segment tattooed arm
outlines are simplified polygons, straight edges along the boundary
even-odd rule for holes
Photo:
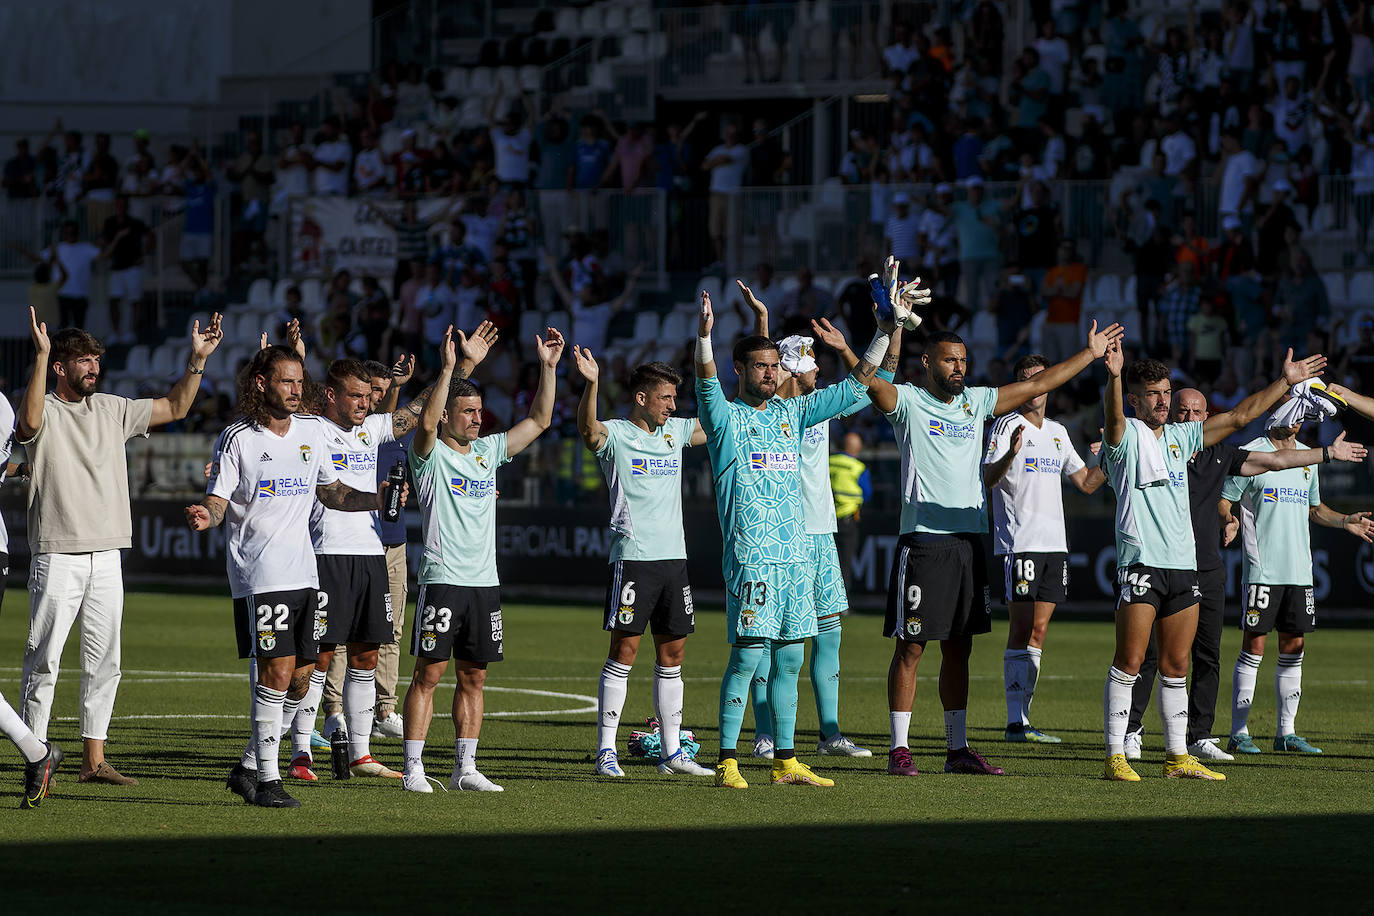
[[[345,512],[378,510],[382,508],[385,490],[389,483],[381,482],[378,493],[372,493],[356,490],[337,480],[330,484],[316,485],[316,498],[327,508]]]
[[[188,524],[193,530],[204,531],[210,528],[219,526],[223,521],[228,504],[226,500],[220,497],[212,495],[207,495],[202,503],[189,506],[184,509]]]
[[[452,376],[466,380],[486,356],[497,337],[496,327],[489,321],[483,321],[469,338],[460,331],[454,331],[463,357],[456,367]],[[431,385],[403,407],[392,414],[393,436],[399,440],[419,426],[421,416],[435,386]]]

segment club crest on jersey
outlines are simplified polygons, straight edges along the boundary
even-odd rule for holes
[[[479,454],[474,456],[474,461],[478,467],[485,471],[488,469],[488,463],[484,456]]]
[[[783,435],[789,438],[792,436],[792,429],[790,423],[787,421],[781,421],[780,427]]]
[[[259,648],[263,651],[271,651],[276,648],[277,638],[274,630],[261,630],[258,634],[258,640]]]
[[[1305,480],[1311,480],[1311,467],[1304,467],[1301,469]]]
[[[669,432],[665,431],[663,434],[663,438],[666,444],[670,446],[674,446],[674,440],[673,435]]]
[[[310,446],[306,445],[301,445],[299,450],[301,459],[303,463],[309,463],[311,459],[312,453]]]
[[[1016,581],[1015,592],[1018,596],[1027,596],[1029,593],[1029,582],[1024,579]]]
[[[365,429],[359,429],[357,433],[357,438],[365,445],[370,447],[371,445],[370,438]]]
[[[967,417],[973,417],[973,410],[971,404],[968,400],[964,400],[961,405],[961,408]]]
[[[634,619],[634,608],[627,605],[620,605],[617,618],[620,623],[624,625],[629,625],[633,623]]]
[[[746,630],[751,629],[755,626],[756,613],[751,609],[741,611],[740,620],[740,628]]]
[[[1176,461],[1181,460],[1181,451],[1178,445],[1174,443],[1169,443],[1168,446],[1171,457]]]
[[[1062,451],[1062,443],[1060,437],[1054,437],[1053,440],[1057,452]]]
[[[421,645],[422,651],[431,652],[436,648],[437,642],[436,634],[432,631],[424,631],[421,637]]]
[[[905,618],[905,631],[908,636],[914,637],[920,635],[922,628],[922,619],[917,616],[909,616]]]

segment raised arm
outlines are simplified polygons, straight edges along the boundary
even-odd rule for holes
[[[43,419],[44,401],[47,391],[47,378],[51,348],[46,325],[37,321],[35,308],[30,306],[31,337],[35,350],[35,359],[29,382],[17,416],[17,428],[21,442],[31,441],[41,428]]]
[[[598,420],[598,393],[599,367],[590,350],[574,346],[572,352],[576,367],[586,383],[578,407],[578,427],[586,447],[594,453],[599,452],[606,442],[608,437],[607,428]]]
[[[711,302],[708,291],[702,290],[700,297],[700,305],[697,340],[694,363],[698,379],[714,378],[717,374],[710,337],[714,322]]]
[[[492,343],[497,339],[498,333],[491,321],[483,321],[469,338],[460,330],[453,331],[457,337],[457,345],[463,356],[462,361],[454,369],[453,377],[466,379],[485,358]],[[399,439],[408,434],[420,424],[422,415],[428,404],[438,382],[425,389],[404,407],[392,413],[393,437]],[[393,385],[393,391],[398,391],[402,382]],[[408,365],[413,369],[413,356]],[[394,396],[388,391],[388,397]],[[398,368],[402,361],[398,360]]]
[[[1119,341],[1115,341],[1109,348],[1104,359],[1108,374],[1108,380],[1104,393],[1104,415],[1103,442],[1112,447],[1118,447],[1125,435],[1126,421],[1122,389],[1121,374],[1124,363],[1124,355]]]
[[[1345,400],[1350,408],[1367,418],[1374,419],[1374,398],[1358,393],[1343,385],[1333,383],[1326,386],[1329,392]]]
[[[506,446],[507,456],[512,457],[525,449],[551,425],[555,399],[556,379],[556,368],[565,345],[564,338],[558,330],[549,327],[543,338],[536,336],[536,346],[540,367],[540,379],[527,416],[512,427],[507,434]]]
[[[1016,382],[1000,387],[994,413],[1000,415],[1014,410],[1029,401],[1061,386],[1071,380],[1091,364],[1095,359],[1103,357],[1112,343],[1118,341],[1124,334],[1122,327],[1115,323],[1100,332],[1094,319],[1089,332],[1088,344],[1076,355],[1020,382]]]
[[[754,328],[753,332],[756,336],[769,337],[769,325],[767,307],[755,296],[750,288],[744,284],[742,280],[737,279],[737,284],[743,296],[746,305],[754,315]]]
[[[546,250],[543,254],[543,260],[546,266],[549,279],[561,301],[569,309],[573,308],[575,301],[573,294],[562,276],[556,261]]]
[[[157,399],[153,402],[149,426],[159,426],[184,418],[189,411],[198,391],[206,362],[223,338],[220,313],[214,313],[204,331],[200,330],[198,319],[194,322],[191,334],[191,353],[184,373],[165,397]]]
[[[1266,388],[1246,398],[1229,411],[1211,416],[1204,422],[1204,447],[1209,446],[1244,428],[1265,414],[1294,385],[1320,375],[1326,364],[1326,358],[1319,354],[1294,362],[1291,347],[1285,357],[1282,375]]]
[[[642,261],[629,271],[624,287],[620,294],[610,301],[612,312],[618,312],[630,301],[634,294],[637,282],[645,267]]]
[[[877,408],[885,413],[890,413],[897,408],[897,388],[889,378],[884,377],[883,373],[894,377],[900,361],[902,328],[899,324],[890,335],[888,347],[880,366],[880,373],[876,374],[868,390],[869,397]]]
[[[455,345],[452,336],[453,329],[451,325],[446,329],[440,344],[441,364],[440,372],[433,386],[443,393],[443,397],[430,397],[425,403],[411,448],[412,452],[422,458],[428,457],[438,437],[440,424],[447,404],[447,395],[453,376],[456,359]]]
[[[397,410],[400,392],[413,376],[416,363],[414,354],[402,354],[391,367],[390,374],[390,383],[387,391],[378,407],[379,412],[386,413],[393,413]]]
[[[1361,463],[1367,455],[1366,447],[1359,443],[1346,442],[1344,430],[1330,445],[1321,448],[1287,449],[1269,452],[1249,451],[1241,469],[1241,476],[1256,476],[1267,471],[1276,471],[1337,461]]]

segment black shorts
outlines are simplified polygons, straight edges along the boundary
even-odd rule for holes
[[[412,632],[412,656],[433,659],[457,658],[461,661],[488,663],[503,660],[503,626],[499,586],[476,587],[441,584],[422,584],[417,595],[417,610]]]
[[[312,662],[318,657],[321,626],[319,611],[319,593],[313,588],[256,594],[233,600],[234,621],[240,658],[278,658],[295,656],[298,663]]]
[[[1314,591],[1312,586],[1250,584],[1245,587],[1241,623],[1242,630],[1248,633],[1264,634],[1276,630],[1282,633],[1309,633],[1316,629]]]
[[[1117,581],[1120,605],[1137,603],[1151,605],[1156,611],[1158,618],[1168,617],[1191,606],[1199,604],[1202,597],[1197,573],[1193,570],[1162,569],[1139,564],[1118,569]]]
[[[394,642],[393,613],[385,556],[380,555],[316,555],[320,583],[319,596],[321,627],[320,643],[326,647],[355,643],[380,645]]]
[[[1057,604],[1066,600],[1069,575],[1068,555],[1064,553],[1020,553],[1004,555],[1004,602],[1009,605],[1013,603],[1047,602]]]
[[[946,535],[912,534],[901,535],[891,571],[884,632],[889,637],[919,642],[988,633],[991,629],[990,597],[984,550],[979,535],[965,533]]]
[[[650,561],[616,561],[611,566],[605,601],[605,617],[602,629],[642,635],[650,624],[654,633],[660,635],[683,636],[694,632],[694,608],[685,559]]]

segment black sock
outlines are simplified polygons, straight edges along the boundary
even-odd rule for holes
[[[774,758],[783,760],[795,758],[795,750],[790,748],[789,749],[775,748]]]
[[[719,756],[719,762],[723,762],[728,759],[737,759],[737,750],[729,750],[721,749]]]

